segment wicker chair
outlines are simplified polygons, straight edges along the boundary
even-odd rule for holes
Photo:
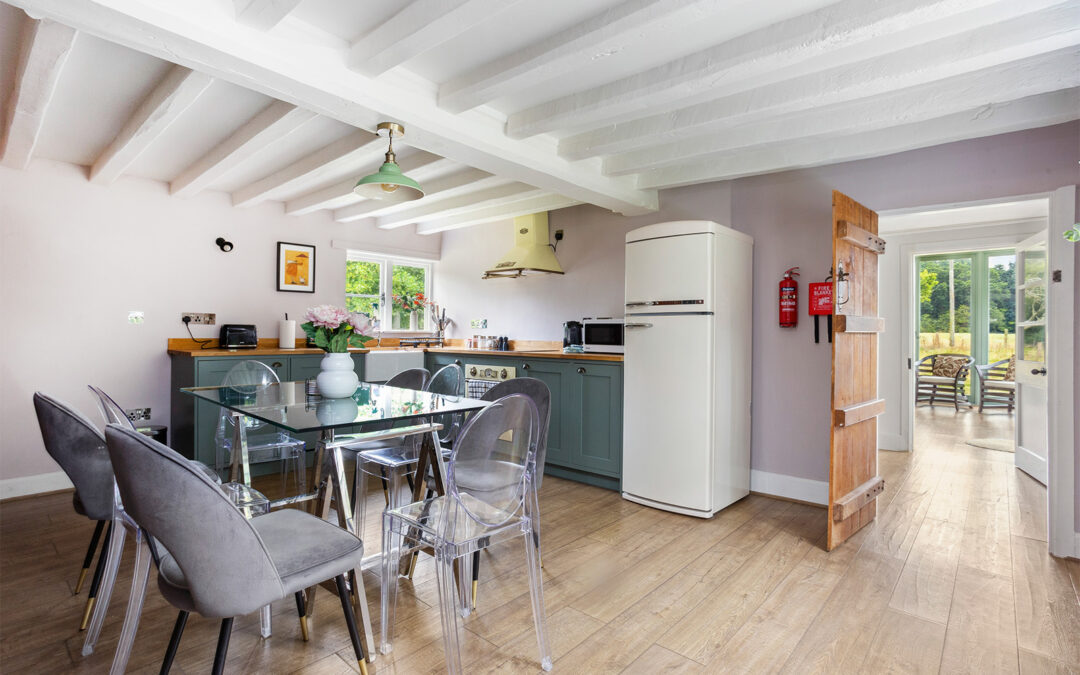
[[[936,354],[924,357],[917,363],[917,382],[915,403],[926,402],[931,406],[939,401],[946,402],[951,401],[957,411],[961,403],[970,406],[965,390],[967,379],[975,359],[963,354]]]
[[[1011,414],[1015,406],[1015,393],[1016,387],[1014,379],[1015,363],[1014,358],[1000,360],[992,364],[975,366],[980,386],[980,399],[979,410],[980,414],[987,407],[1006,407]]]

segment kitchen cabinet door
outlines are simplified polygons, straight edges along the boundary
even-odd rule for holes
[[[529,377],[541,380],[548,386],[551,396],[551,407],[549,433],[547,441],[546,463],[553,465],[570,465],[572,461],[566,440],[572,436],[573,430],[567,428],[566,406],[573,370],[569,364],[560,360],[546,359],[535,359],[530,361],[515,363],[517,377]]]
[[[569,409],[566,416],[573,419],[570,429],[574,436],[568,443],[571,464],[578,468],[618,478],[621,471],[622,441],[622,370],[620,366],[590,362],[576,362],[571,364],[571,394],[566,403]]]

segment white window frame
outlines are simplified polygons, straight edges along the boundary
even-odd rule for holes
[[[425,283],[424,296],[430,299],[432,295],[434,265],[432,261],[414,258],[384,255],[360,251],[347,250],[346,261],[356,261],[380,264],[379,299],[379,316],[373,318],[378,320],[383,334],[425,333],[432,332],[430,327],[413,331],[405,329],[392,329],[391,295],[393,267],[395,264],[423,268],[425,272]],[[346,293],[344,298],[353,297],[372,297],[368,295]]]

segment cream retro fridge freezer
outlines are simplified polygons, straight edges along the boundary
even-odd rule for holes
[[[752,237],[709,221],[681,221],[648,226],[631,231],[626,237],[624,408],[622,495],[628,500],[681,514],[708,517],[749,493],[750,445]]]

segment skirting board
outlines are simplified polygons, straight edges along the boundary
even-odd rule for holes
[[[780,474],[766,472],[752,469],[750,479],[750,488],[752,492],[781,497],[824,506],[828,504],[828,482]]]
[[[0,480],[0,500],[29,495],[68,489],[74,486],[63,471]]]
[[[1027,473],[1044,485],[1048,482],[1048,468],[1047,459],[1040,457],[1022,446],[1016,446],[1015,463],[1016,467]]]

